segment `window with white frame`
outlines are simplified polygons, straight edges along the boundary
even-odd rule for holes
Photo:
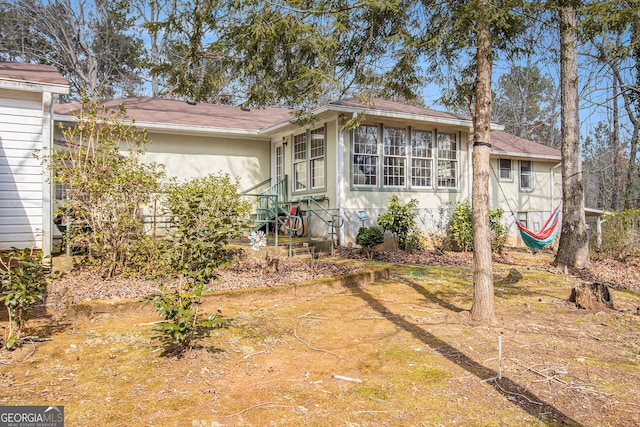
[[[325,185],[325,128],[321,127],[310,131],[311,140],[310,157],[311,188],[314,189],[323,188]]]
[[[362,125],[353,130],[353,165],[353,181],[354,185],[363,186],[377,186],[378,142],[378,127],[374,125]]]
[[[440,188],[457,188],[458,178],[458,147],[457,138],[455,133],[438,133],[437,142],[437,186]]]
[[[407,155],[406,152],[406,129],[402,128],[389,128],[385,127],[383,133],[384,160],[383,175],[383,186],[395,187],[405,186],[406,168]]]
[[[325,165],[326,145],[325,128],[321,127],[293,136],[293,162],[294,192],[322,189],[325,187]]]
[[[294,191],[303,191],[307,189],[307,135],[306,132],[293,137],[293,175]]]
[[[411,160],[412,164],[411,173],[411,186],[418,187],[428,188],[432,187],[433,153],[433,133],[430,131],[412,130],[411,135]]]
[[[520,166],[520,191],[533,191],[533,167],[531,161],[526,161],[522,160],[519,162]]]
[[[284,179],[284,150],[282,144],[278,144],[275,148],[275,176],[276,184]]]
[[[511,159],[500,159],[498,160],[499,170],[499,176],[500,180],[509,181],[513,180],[512,169],[512,163]]]
[[[353,131],[352,152],[353,185],[388,188],[429,188],[456,189],[458,185],[459,167],[459,153],[460,147],[457,133],[439,133],[434,140],[434,131],[417,130],[405,128],[382,127],[382,133],[377,125],[361,125]],[[382,171],[380,183],[378,170]],[[438,177],[434,180],[434,170]],[[378,142],[381,135],[382,143]]]

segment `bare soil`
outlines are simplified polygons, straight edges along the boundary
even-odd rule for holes
[[[159,317],[148,307],[95,310],[91,317],[54,317],[53,303],[37,318],[30,321],[28,334],[49,337],[51,341],[31,343],[13,352],[0,352],[0,405],[64,405],[67,426],[445,426],[536,426],[540,425],[627,426],[640,425],[640,329],[637,268],[619,272],[625,265],[605,265],[571,276],[550,268],[551,255],[512,251],[494,260],[496,325],[475,324],[467,317],[473,298],[471,254],[411,255],[392,252],[377,254],[378,260],[352,259],[360,257],[353,248],[328,261],[327,274],[358,269],[389,268],[391,279],[357,286],[328,285],[321,280],[323,268],[307,262],[282,260],[277,275],[311,279],[294,287],[261,274],[261,259],[222,276],[218,286],[226,288],[205,298],[201,309],[208,314],[219,309],[231,320],[228,328],[218,329],[183,359],[163,357],[152,327]],[[614,310],[580,310],[567,301],[573,285],[594,277],[613,284]],[[69,289],[82,286],[80,279],[69,274],[67,287],[56,298],[75,298]],[[86,286],[104,290],[95,293],[101,298],[114,294],[115,283]]]

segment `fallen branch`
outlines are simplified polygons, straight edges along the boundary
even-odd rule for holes
[[[265,353],[269,353],[268,352],[267,350],[262,350],[264,351],[255,352],[244,356],[243,359],[244,360],[256,355]]]
[[[35,342],[39,342],[52,341],[52,338],[46,337],[28,336],[27,336],[20,338],[24,341]]]
[[[298,336],[297,333],[296,329],[294,329],[294,337],[303,343],[309,348],[313,350],[325,353],[330,354],[340,359],[340,356],[332,352],[325,350],[313,347],[307,342]]]
[[[350,382],[361,383],[363,382],[363,380],[355,378],[348,377],[335,374],[332,374],[332,377],[336,379]]]

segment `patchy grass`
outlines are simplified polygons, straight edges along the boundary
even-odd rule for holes
[[[472,271],[464,266],[392,265],[392,279],[363,286],[324,287],[322,292],[300,292],[300,287],[223,293],[206,298],[202,308],[209,313],[221,308],[232,324],[228,328],[214,330],[200,348],[180,359],[161,357],[152,329],[158,318],[151,310],[126,308],[56,321],[43,316],[28,323],[33,335],[51,336],[52,341],[29,344],[14,352],[0,352],[0,405],[64,405],[67,425],[139,426],[264,426],[277,425],[438,426],[640,425],[640,353],[640,317],[633,314],[640,301],[638,294],[613,290],[617,310],[596,312],[579,311],[566,302],[575,279],[557,275],[543,267],[550,259],[519,254],[513,263],[494,265],[497,326],[472,325],[465,314],[472,302]],[[498,360],[498,340],[502,340],[502,361]]]

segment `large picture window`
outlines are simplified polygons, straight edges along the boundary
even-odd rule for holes
[[[311,190],[324,189],[325,185],[325,159],[326,151],[325,128],[321,127],[293,136],[293,162],[294,192],[301,192]]]
[[[377,186],[377,180],[378,146],[378,126],[368,126],[364,125],[356,128],[353,133],[353,181],[354,185],[365,186]]]
[[[353,173],[352,180],[354,186],[396,189],[457,189],[459,172],[459,156],[460,146],[457,133],[437,133],[437,139],[434,131],[405,128],[385,127],[374,125],[361,125],[353,131],[352,151],[353,155],[352,163]]]
[[[439,188],[457,188],[458,166],[458,147],[456,134],[452,133],[439,133],[437,141],[437,166],[437,173],[438,179],[437,184]]]

